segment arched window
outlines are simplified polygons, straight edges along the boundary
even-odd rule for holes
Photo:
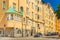
[[[16,28],[17,32],[16,30],[17,34],[21,34],[22,33],[21,29]]]

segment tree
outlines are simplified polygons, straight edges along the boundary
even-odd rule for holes
[[[58,8],[55,12],[58,19],[60,19],[60,3],[57,8]]]

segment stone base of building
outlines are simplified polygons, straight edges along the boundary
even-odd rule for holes
[[[32,33],[31,30],[28,30],[16,28],[11,27],[8,27],[4,28],[0,28],[0,37],[27,37],[34,36],[34,35],[33,31]],[[31,34],[32,34],[32,35],[31,36]]]

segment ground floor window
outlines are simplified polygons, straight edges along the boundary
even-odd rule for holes
[[[20,30],[21,29],[17,30],[17,34],[21,34],[23,32]]]
[[[1,30],[0,33],[1,35]]]

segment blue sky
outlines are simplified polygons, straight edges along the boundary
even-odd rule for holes
[[[49,3],[50,3],[54,10],[58,9],[57,8],[57,5],[60,4],[60,0],[44,0],[44,2]]]

